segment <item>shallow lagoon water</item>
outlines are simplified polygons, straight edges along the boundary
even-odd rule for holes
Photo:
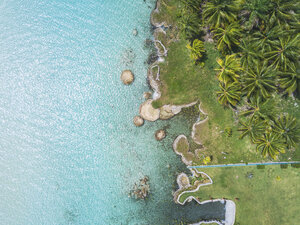
[[[0,162],[0,224],[153,224],[173,224],[175,220],[185,217],[194,223],[195,217],[209,219],[217,216],[222,219],[224,215],[224,206],[218,203],[198,206],[192,203],[185,206],[175,205],[172,200],[172,189],[176,188],[174,184],[176,173],[187,170],[172,150],[172,141],[176,135],[183,133],[188,134],[190,130],[182,114],[170,121],[148,122],[141,128],[136,128],[131,121],[137,115],[143,92],[149,90],[146,80],[147,65],[145,63],[150,50],[145,47],[145,40],[152,37],[149,17],[155,1],[147,0],[71,0],[50,1],[40,0],[16,1],[0,0]],[[148,201],[136,201],[128,198],[128,194],[135,181],[147,174],[150,179],[151,195]],[[130,68],[136,75],[135,82],[130,86],[123,86],[120,80],[121,70]],[[168,137],[160,143],[154,139],[154,132],[161,127],[167,127]],[[133,37],[132,32],[136,28],[139,34]]]

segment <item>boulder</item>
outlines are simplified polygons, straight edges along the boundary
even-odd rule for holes
[[[152,93],[150,92],[144,92],[143,95],[143,97],[147,100],[151,98]]]
[[[165,138],[166,137],[166,133],[165,130],[161,129],[161,130],[156,131],[155,136],[156,140],[160,141],[161,140]]]
[[[154,101],[150,99],[145,102],[141,104],[139,111],[141,117],[146,120],[151,121],[155,121],[159,119],[160,111],[159,109],[155,109],[152,105],[152,101]]]
[[[133,120],[134,125],[138,127],[142,126],[144,123],[144,119],[143,118],[139,116],[135,116]]]
[[[121,79],[124,84],[127,85],[131,84],[134,80],[134,76],[132,72],[129,70],[124,70],[121,75]]]

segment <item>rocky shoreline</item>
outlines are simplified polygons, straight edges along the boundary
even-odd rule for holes
[[[150,86],[153,91],[152,99],[148,100],[140,105],[140,116],[144,119],[150,121],[155,121],[159,119],[169,119],[179,113],[183,108],[190,107],[198,103],[198,101],[183,105],[178,106],[170,105],[164,105],[158,109],[154,109],[152,105],[152,101],[161,98],[160,85],[160,70],[159,63],[164,61],[164,57],[166,57],[168,52],[167,48],[163,44],[158,38],[160,33],[166,35],[165,29],[169,27],[169,26],[165,21],[159,22],[154,21],[153,15],[160,12],[159,11],[161,1],[157,0],[155,8],[152,12],[150,18],[151,25],[153,26],[154,32],[154,45],[156,49],[157,53],[157,60],[150,65],[148,70],[147,77]],[[214,222],[219,224],[232,225],[234,224],[235,216],[235,204],[233,201],[221,199],[209,200],[201,202],[192,196],[189,196],[182,204],[183,206],[186,202],[194,199],[197,203],[202,204],[218,201],[225,203],[225,221],[201,221],[193,225],[209,223]],[[184,188],[189,188],[191,187],[188,176],[182,173],[177,176],[177,181],[179,188],[174,194],[174,202],[181,204],[181,203],[177,201],[183,192],[179,194]],[[176,154],[181,155],[183,163],[190,166],[193,160],[189,160],[189,154],[193,154],[188,150],[184,153],[188,154],[186,156],[183,152],[179,152],[177,148],[178,142],[182,139],[186,140],[188,144],[186,136],[180,135],[174,140],[173,144],[173,148]],[[195,139],[195,128],[196,126],[206,122],[208,118],[207,114],[202,110],[199,103],[199,109],[202,114],[205,115],[205,119],[197,122],[193,124],[191,136],[194,142],[198,144],[202,144]],[[209,179],[209,183],[200,183],[192,192],[199,190],[200,187],[204,185],[208,185],[213,183],[212,179],[206,174],[205,174]],[[157,71],[154,78],[153,69],[157,67]],[[192,170],[192,176],[196,176],[196,172]],[[198,174],[204,174],[202,171]]]

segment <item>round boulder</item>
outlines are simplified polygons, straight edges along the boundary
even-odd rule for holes
[[[159,119],[160,110],[159,109],[155,109],[152,105],[153,100],[150,99],[145,102],[141,104],[139,112],[141,117],[146,120],[151,121],[155,121]]]
[[[166,137],[166,133],[165,130],[161,129],[161,130],[156,131],[155,136],[156,140],[160,141],[161,140],[165,138]]]
[[[128,85],[132,83],[134,79],[134,77],[133,73],[129,70],[124,70],[121,75],[121,78],[122,82],[126,85]]]
[[[133,122],[135,125],[135,126],[139,127],[143,125],[144,123],[144,119],[143,118],[139,116],[135,116],[133,120]]]

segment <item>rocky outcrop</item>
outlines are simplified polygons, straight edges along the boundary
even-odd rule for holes
[[[131,84],[134,80],[134,76],[132,72],[129,70],[124,70],[121,75],[121,79],[124,84],[127,85]]]
[[[143,98],[147,100],[151,98],[152,93],[150,92],[144,92],[143,94]]]
[[[148,183],[149,179],[148,176],[144,176],[144,178],[140,179],[139,184],[135,183],[133,188],[130,192],[129,195],[130,197],[134,197],[136,199],[144,199],[149,195],[150,191],[150,185]]]
[[[160,111],[159,109],[155,109],[152,105],[152,101],[154,100],[147,100],[147,101],[141,104],[139,112],[140,112],[140,116],[144,119],[150,121],[155,121],[159,119]]]
[[[161,130],[156,131],[155,136],[156,140],[160,141],[166,137],[166,133],[165,130],[161,129]]]
[[[133,122],[135,125],[135,126],[139,127],[143,125],[144,123],[144,119],[143,118],[139,116],[135,116],[133,120]]]
[[[185,108],[190,107],[198,103],[197,102],[198,101],[193,102],[188,104],[176,106],[174,105],[165,105],[160,108],[160,119],[164,120],[172,118],[172,117],[181,112],[182,109]]]

